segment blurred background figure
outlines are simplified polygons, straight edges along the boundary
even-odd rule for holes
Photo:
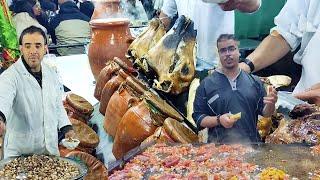
[[[58,13],[50,22],[50,34],[53,42],[59,46],[64,46],[60,48],[57,48],[57,52],[62,56],[74,54],[83,54],[85,51],[85,47],[80,44],[85,44],[90,37],[90,28],[89,24],[90,18],[80,11],[76,4],[73,0],[58,0],[60,8]]]
[[[13,12],[13,22],[17,32],[17,37],[20,37],[21,32],[28,27],[32,26],[32,25],[40,28],[45,32],[47,32],[48,24],[48,20],[47,16],[43,13],[39,4],[38,4],[36,0],[14,0],[11,5],[10,8]]]

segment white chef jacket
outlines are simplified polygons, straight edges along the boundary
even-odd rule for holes
[[[216,45],[217,38],[222,34],[234,34],[234,11],[223,11],[218,4],[206,3],[201,0],[164,0],[162,11],[171,18],[178,12],[179,16],[184,15],[194,21],[195,27],[197,31],[197,61],[196,70],[200,71],[206,69],[211,69],[219,63],[219,57]]]
[[[301,78],[294,91],[294,93],[301,92],[315,84],[320,82],[320,61],[319,59],[320,53],[320,0],[288,0],[283,8],[275,19],[276,26],[271,31],[275,30],[280,33],[290,46],[293,52],[301,43],[301,47],[294,57],[294,61],[299,64],[303,66]]]
[[[18,156],[24,154],[37,154],[48,153],[54,155],[59,155],[58,146],[58,129],[71,124],[63,107],[62,100],[62,87],[58,79],[56,71],[43,63],[41,64],[42,70],[42,89],[36,79],[28,72],[21,59],[20,59],[0,75],[0,111],[6,116],[6,131],[4,143],[4,158]]]

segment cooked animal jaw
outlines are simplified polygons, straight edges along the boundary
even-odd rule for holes
[[[193,79],[195,72],[195,54],[196,32],[194,29],[194,23],[190,20],[181,15],[178,19],[172,29],[170,29],[168,33],[160,39],[160,40],[154,47],[149,50],[147,54],[143,56],[140,66],[147,67],[143,63],[147,62],[149,71],[154,70],[158,77],[153,86],[157,89],[168,93],[175,94],[179,94],[187,89]]]

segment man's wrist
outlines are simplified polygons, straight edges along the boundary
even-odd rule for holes
[[[249,66],[250,70],[250,72],[253,72],[255,68],[254,64],[253,63],[250,59],[247,58],[242,61]]]
[[[217,125],[217,126],[221,124],[220,119],[221,115],[219,115],[216,117]]]

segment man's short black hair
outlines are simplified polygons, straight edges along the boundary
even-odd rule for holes
[[[19,44],[22,45],[22,41],[23,37],[27,34],[31,34],[38,33],[42,35],[43,36],[45,45],[47,45],[47,38],[45,32],[40,28],[35,26],[31,26],[23,30],[20,36],[19,40]]]
[[[237,38],[236,38],[234,34],[221,34],[218,38],[217,40],[217,44],[220,42],[227,40],[230,40],[231,39],[235,41],[239,42]]]

